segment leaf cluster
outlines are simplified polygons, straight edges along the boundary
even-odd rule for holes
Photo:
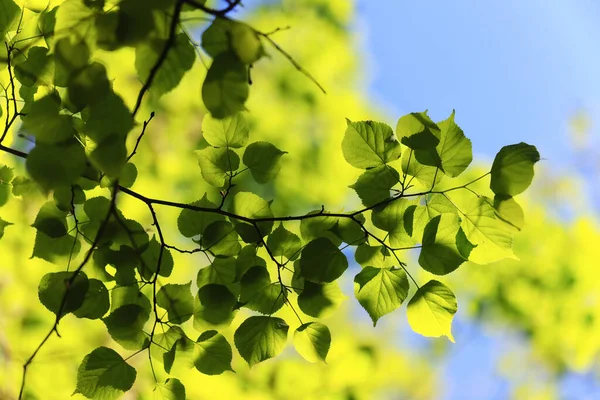
[[[363,171],[352,187],[363,205],[352,212],[331,212],[323,208],[301,215],[276,216],[271,209],[272,200],[237,188],[241,178],[262,186],[272,181],[282,167],[287,152],[266,141],[251,141],[244,105],[249,94],[251,66],[265,56],[264,42],[285,55],[299,71],[312,78],[266,34],[228,16],[240,3],[233,0],[223,9],[210,9],[201,1],[184,0],[156,1],[123,0],[118,2],[68,0],[51,9],[33,10],[17,6],[12,0],[0,0],[0,34],[7,48],[5,64],[9,74],[5,128],[0,140],[0,150],[25,159],[26,176],[16,175],[8,166],[0,169],[0,206],[14,195],[28,200],[39,192],[47,197],[31,226],[37,234],[32,256],[61,266],[61,271],[44,274],[37,289],[40,302],[55,315],[55,322],[40,348],[56,330],[62,317],[100,319],[111,338],[130,354],[125,358],[109,347],[100,347],[85,356],[79,368],[75,392],[90,398],[115,399],[133,387],[137,374],[128,359],[147,351],[158,390],[174,399],[185,398],[185,387],[171,372],[187,360],[202,374],[215,375],[230,371],[234,350],[251,366],[281,354],[292,334],[295,350],[309,362],[326,361],[332,338],[329,328],[318,319],[334,311],[344,298],[338,282],[350,267],[347,247],[355,248],[354,259],[362,268],[354,277],[354,296],[374,322],[397,309],[409,298],[406,315],[413,330],[425,336],[453,338],[450,326],[458,304],[451,289],[435,278],[420,286],[409,270],[406,250],[419,250],[418,266],[436,276],[447,275],[468,260],[483,264],[512,256],[512,237],[522,226],[524,214],[514,198],[530,185],[539,155],[533,146],[523,143],[507,146],[498,153],[489,172],[473,181],[442,187],[442,183],[458,178],[472,161],[471,143],[454,120],[454,111],[446,120],[435,123],[424,111],[400,117],[395,129],[382,122],[349,120],[341,147],[346,162]],[[212,58],[200,94],[208,113],[201,125],[207,146],[197,151],[199,176],[214,189],[190,205],[152,197],[132,190],[139,172],[132,159],[154,113],[144,122],[134,148],[129,152],[126,140],[140,127],[136,117],[147,91],[155,100],[177,87],[196,61],[196,47],[181,21],[185,12],[201,12],[212,20],[202,35],[201,49]],[[135,49],[135,69],[142,84],[133,110],[127,106],[104,66],[94,55],[128,47]],[[183,283],[170,280],[176,267],[172,253],[202,254],[208,264]],[[176,225],[181,236],[187,238],[188,248],[173,246],[172,230],[163,228],[158,217],[159,206],[181,209]],[[124,217],[117,200],[127,195],[147,210],[151,224]],[[27,153],[2,144],[16,120],[20,134],[35,144]],[[474,191],[469,185],[489,175],[492,198]],[[466,209],[451,197],[456,190],[473,194]],[[23,20],[32,25],[37,39],[21,40]],[[229,339],[226,330],[238,314],[243,320]],[[22,397],[27,369],[37,353],[36,349],[24,366]],[[0,218],[0,239],[11,223]],[[287,321],[282,309],[289,308],[296,320]]]

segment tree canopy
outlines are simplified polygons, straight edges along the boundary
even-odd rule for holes
[[[54,264],[56,268],[37,277],[39,302],[55,317],[52,325],[24,363],[18,399],[27,394],[28,369],[47,340],[60,333],[64,319],[100,320],[112,341],[81,355],[74,392],[93,399],[114,399],[133,388],[137,375],[132,358],[145,352],[161,398],[185,399],[186,387],[172,372],[186,365],[196,369],[198,374],[217,375],[233,370],[232,359],[237,352],[250,367],[281,354],[289,344],[309,362],[326,362],[332,342],[336,340],[322,318],[334,312],[343,298],[339,282],[354,261],[363,268],[353,277],[354,295],[374,324],[406,302],[408,323],[415,332],[427,337],[446,337],[453,342],[452,321],[459,305],[451,288],[440,279],[468,261],[483,265],[514,257],[513,238],[523,226],[523,211],[515,199],[529,187],[540,155],[534,146],[522,142],[501,148],[487,171],[476,176],[467,171],[473,159],[471,142],[456,122],[454,110],[445,120],[434,122],[425,111],[400,116],[395,127],[349,114],[334,157],[342,157],[357,177],[347,184],[354,192],[356,208],[342,211],[323,203],[296,213],[299,200],[273,189],[273,181],[286,172],[285,158],[294,157],[295,146],[283,147],[274,139],[252,135],[265,111],[249,107],[251,93],[261,99],[262,84],[282,84],[274,74],[272,82],[256,81],[252,72],[276,54],[311,85],[309,90],[282,87],[310,103],[328,89],[308,69],[273,38],[278,27],[263,31],[235,17],[241,1],[229,0],[218,9],[197,0],[141,1],[69,0],[44,4],[0,0],[1,65],[6,102],[0,108],[5,123],[0,139],[0,150],[20,161],[0,168],[0,206],[19,198],[28,209],[36,209],[30,224],[36,234],[31,256]],[[139,163],[144,148],[148,130],[161,123],[161,113],[194,113],[202,137],[193,141],[173,133],[161,144],[196,156],[198,168],[193,178],[204,191],[192,202],[177,201],[159,185],[176,182],[183,171],[168,172],[176,158]],[[118,71],[123,53],[135,70],[136,86],[133,92]],[[192,275],[179,273],[177,261],[185,257],[204,258]],[[193,100],[186,111],[172,96],[173,110],[163,99],[178,90]],[[0,215],[0,238],[6,240],[15,226],[10,214]],[[193,72],[203,61],[208,66],[203,78]],[[302,182],[292,181],[292,193],[304,191]],[[434,276],[419,282],[419,268]],[[189,32],[201,28],[200,44]],[[158,177],[155,187],[147,184],[148,176]],[[233,335],[223,334],[235,320]],[[409,257],[410,251],[419,253],[415,263]],[[134,203],[135,213],[123,211]],[[193,79],[195,90],[185,88]]]

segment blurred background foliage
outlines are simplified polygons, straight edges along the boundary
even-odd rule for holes
[[[191,399],[217,398],[236,399],[354,399],[387,398],[431,399],[444,398],[446,365],[468,346],[495,346],[501,337],[514,345],[503,345],[502,356],[493,360],[477,357],[479,349],[469,349],[470,363],[496,363],[490,369],[494,380],[509,386],[501,391],[516,399],[562,399],[560,384],[574,373],[590,378],[590,389],[597,388],[600,380],[600,277],[598,267],[600,235],[597,212],[590,206],[578,175],[558,173],[549,161],[538,164],[534,186],[521,201],[526,215],[526,225],[515,241],[515,252],[521,261],[510,260],[484,266],[468,264],[444,280],[455,291],[460,306],[455,325],[456,346],[442,339],[422,339],[409,332],[403,310],[386,317],[375,329],[353,298],[350,277],[342,286],[347,298],[335,315],[327,320],[334,338],[327,364],[310,364],[302,360],[290,346],[282,356],[249,369],[241,359],[234,359],[234,372],[215,377],[204,376],[182,364],[178,370]],[[276,199],[272,206],[276,216],[320,208],[322,204],[331,210],[350,210],[360,204],[348,187],[360,173],[343,161],[341,146],[346,120],[381,119],[383,113],[365,95],[364,61],[351,28],[358,18],[352,2],[344,0],[282,0],[248,4],[239,17],[264,32],[290,26],[272,37],[325,87],[326,96],[273,49],[267,49],[269,57],[252,68],[253,87],[247,104],[252,140],[268,140],[286,152],[281,172],[272,184],[260,187],[244,183],[267,199]],[[16,398],[23,363],[53,323],[53,316],[34,298],[41,275],[59,267],[31,256],[36,231],[31,226],[38,204],[32,205],[5,194],[12,189],[0,181],[1,216],[13,222],[0,242],[0,400]],[[190,203],[210,190],[201,178],[194,150],[205,147],[200,126],[204,114],[200,91],[208,60],[198,47],[200,57],[177,89],[158,100],[150,95],[138,117],[140,123],[154,111],[156,115],[148,127],[135,161],[140,172],[134,188],[141,194]],[[102,322],[65,318],[58,327],[62,338],[52,338],[33,363],[28,376],[29,399],[70,399],[80,358],[99,345],[111,344]],[[109,53],[97,52],[113,79],[115,90],[132,109],[141,84],[137,78],[131,48]],[[598,177],[597,154],[590,153],[589,120],[584,114],[573,117],[573,150]],[[153,399],[153,380],[144,356],[131,359],[139,373],[134,389],[123,398]],[[206,262],[201,253],[190,256],[174,253],[176,267],[172,281],[188,282]],[[160,208],[159,218],[171,243],[181,245],[176,227],[177,210]],[[151,223],[146,209],[124,197],[120,206],[127,217]],[[188,12],[186,25],[197,42],[208,21]],[[24,174],[24,163],[2,153],[0,161]],[[26,149],[32,145],[11,131],[12,147]],[[49,1],[25,1],[43,9]],[[482,181],[476,191],[486,193],[487,182]],[[477,148],[477,134],[466,132]],[[9,77],[3,69],[0,80],[4,85]],[[497,396],[493,384],[486,399]],[[566,219],[560,210],[565,207],[572,211]],[[472,335],[495,338],[481,342]],[[411,79],[399,73],[397,79]],[[224,333],[231,339],[233,329]]]

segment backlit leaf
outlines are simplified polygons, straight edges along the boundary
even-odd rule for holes
[[[90,399],[115,400],[132,387],[136,377],[136,370],[124,361],[122,357],[113,350],[105,347],[100,347],[86,355],[79,367],[77,375],[77,387],[74,394],[79,393]]]
[[[399,307],[407,297],[409,285],[406,273],[402,269],[390,268],[378,268],[367,266],[354,277],[354,290],[355,296],[359,302],[368,313],[372,320],[374,327],[380,317],[393,311]]]
[[[409,303],[407,309],[407,313],[408,321],[411,327],[415,332],[428,337],[434,337],[447,336],[453,343],[454,341],[451,331],[451,325],[453,317],[457,310],[457,304],[455,296],[449,288],[440,282],[432,280],[419,288]]]
[[[289,327],[282,319],[273,317],[263,316],[252,316],[245,320],[236,330],[234,336],[234,340],[236,347],[241,355],[251,367],[256,364],[279,355],[283,350],[287,341],[287,335]]]

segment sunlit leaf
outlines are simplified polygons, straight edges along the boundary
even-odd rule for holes
[[[358,179],[356,183],[351,186],[356,192],[361,199],[364,206],[368,207],[372,206],[389,198],[391,194],[390,192],[391,188],[399,182],[399,174],[395,169],[387,165],[382,165],[382,166],[365,171]]]
[[[129,350],[138,350],[145,346],[148,340],[148,336],[143,329],[146,322],[149,318],[150,313],[150,309],[136,304],[127,304],[113,310],[103,321],[111,337],[122,346]]]
[[[163,383],[158,384],[154,391],[155,395],[154,396],[155,400],[186,400],[186,393],[184,385],[176,378],[169,378]]]
[[[230,176],[238,169],[240,160],[238,155],[234,152],[226,148],[220,148],[208,147],[197,152],[198,158],[198,164],[201,170],[202,176],[206,182],[215,187],[223,187],[227,181],[228,177]]]
[[[266,142],[254,142],[247,147],[243,156],[243,163],[247,166],[256,182],[261,183],[266,183],[274,179],[281,168],[280,161],[281,157],[288,152],[286,152],[278,149],[270,143]]]
[[[425,228],[422,241],[421,251],[419,257],[419,263],[422,268],[436,275],[445,275],[457,269],[466,259],[461,253],[457,246],[457,237],[461,228],[458,216],[451,214],[442,214],[432,218]]]
[[[319,238],[312,241],[305,246],[301,253],[300,263],[302,276],[307,279],[316,282],[332,282],[339,278],[348,267],[348,262],[345,256],[332,242],[325,238]]]
[[[399,307],[407,297],[409,285],[406,273],[402,269],[390,268],[378,268],[367,266],[354,277],[354,290],[355,296],[359,302],[368,313],[372,320],[374,327],[380,317],[393,311]]]
[[[453,111],[449,118],[437,124],[441,131],[440,142],[437,146],[437,150],[441,159],[441,165],[445,174],[452,177],[458,176],[468,167],[472,160],[472,147],[471,142],[464,134],[462,130],[454,121],[455,112]]]
[[[245,320],[236,330],[234,336],[234,342],[240,354],[249,365],[251,367],[256,364],[276,356],[282,352],[287,342],[287,335],[289,327],[282,319],[273,317],[263,316],[252,316]]]
[[[295,234],[289,231],[281,223],[269,236],[267,242],[268,247],[271,249],[272,254],[276,257],[284,257],[288,260],[292,260],[296,259],[302,246],[302,243],[299,237]]]
[[[439,127],[431,120],[426,112],[414,112],[403,116],[398,120],[396,128],[396,136],[401,143],[414,150],[422,150],[435,148],[440,141],[441,131]]]
[[[329,283],[316,283],[308,281],[305,281],[301,292],[298,297],[298,305],[301,311],[307,315],[317,318],[321,318],[327,316],[338,307],[345,298],[337,282]]]
[[[208,114],[204,116],[202,124],[202,130],[204,139],[213,146],[218,147],[225,147],[240,148],[245,146],[249,135],[249,129],[247,121],[242,113],[238,113],[229,117],[217,119]]]
[[[394,138],[394,134],[391,127],[383,123],[371,121],[352,122],[348,120],[348,124],[342,144],[343,155],[348,163],[357,168],[367,169],[385,164],[400,158],[401,152],[400,143]]]
[[[177,221],[178,228],[181,234],[187,237],[191,237],[199,235],[203,233],[207,226],[216,221],[220,221],[224,220],[224,217],[216,213],[202,212],[186,209],[182,209]],[[210,201],[205,194],[201,199],[190,204],[197,207],[203,207],[211,209],[217,208],[217,204]]]
[[[435,337],[446,336],[454,343],[454,339],[451,332],[451,324],[453,317],[457,310],[457,304],[455,296],[449,288],[440,282],[432,280],[419,288],[409,303],[407,309],[407,313],[408,321],[411,327],[415,332],[428,337]]]
[[[309,322],[298,327],[294,333],[294,346],[297,352],[305,359],[310,362],[326,361],[327,354],[328,354],[331,342],[331,335],[327,326],[317,322]]]
[[[241,280],[241,287],[240,302],[244,303],[244,307],[257,311],[263,314],[272,314],[279,310],[283,305],[285,301],[286,295],[283,291],[284,290],[278,282],[272,282],[267,269],[261,266],[254,266],[247,271],[243,276]]]
[[[215,118],[224,118],[232,115],[244,109],[244,103],[248,97],[249,91],[247,67],[239,60],[235,54],[228,52],[224,52],[215,57],[208,71],[202,87],[202,98],[205,106]]]
[[[271,232],[273,225],[273,221],[268,220],[274,217],[270,207],[269,203],[257,195],[250,192],[237,192],[229,206],[229,212],[245,218],[254,219],[259,219],[264,218],[268,221],[259,222],[255,225],[238,219],[232,221],[240,237],[247,243],[255,243],[259,242],[261,237],[263,237]]]
[[[157,305],[165,309],[167,313],[168,322],[174,324],[180,324],[191,318],[193,313],[193,298],[190,289],[191,285],[191,281],[186,284],[167,284],[161,287],[156,296],[156,301]]]
[[[231,366],[232,356],[232,348],[223,335],[214,330],[210,330],[204,332],[200,335],[195,343],[194,358],[194,366],[202,373],[208,375],[217,375],[227,371],[233,371]]]
[[[49,310],[58,316],[59,318],[80,308],[82,305],[89,287],[89,282],[87,276],[82,272],[75,273],[73,272],[57,272],[55,273],[48,273],[42,277],[38,289],[38,294],[40,302]]]
[[[237,303],[237,299],[226,286],[215,284],[209,284],[200,288],[194,302],[194,328],[199,329],[207,324],[212,326],[228,324],[232,321],[234,315],[234,309]]]
[[[180,33],[175,38],[174,44],[170,48],[168,53],[157,72],[150,88],[151,92],[159,96],[171,91],[179,84],[185,73],[192,68],[196,55],[195,51],[186,34]],[[146,83],[152,69],[162,53],[167,41],[160,39],[152,39],[136,47],[135,66],[139,77],[142,82]]]
[[[91,399],[115,400],[132,387],[136,377],[136,370],[124,361],[122,357],[113,350],[105,347],[100,347],[86,355],[78,369],[77,378],[77,386],[74,394],[79,393]]]
[[[497,154],[492,165],[490,187],[495,194],[501,195],[514,196],[519,194],[529,187],[532,181],[534,174],[533,166],[540,160],[540,154],[534,146],[521,142],[521,143],[503,147]]]

